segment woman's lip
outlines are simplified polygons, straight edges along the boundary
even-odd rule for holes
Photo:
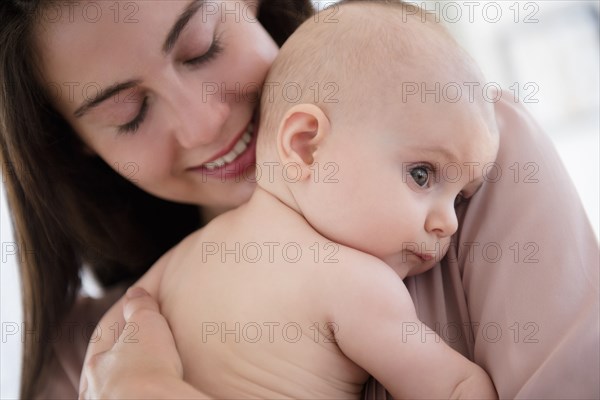
[[[246,150],[239,154],[235,160],[218,168],[210,169],[207,168],[202,165],[187,169],[193,172],[200,172],[204,178],[209,177],[215,179],[225,180],[234,178],[238,179],[241,174],[245,173],[249,166],[255,165],[256,155],[256,146],[258,123],[254,121],[254,127],[251,133],[251,139],[247,146]],[[242,134],[246,133],[247,125],[245,129]],[[241,135],[236,139],[239,140]],[[248,179],[252,179],[252,177],[248,177]]]
[[[194,170],[200,168],[204,165],[218,159],[223,156],[229,153],[239,141],[244,134],[248,130],[248,125],[252,123],[251,119],[244,127],[242,131],[232,139],[228,145],[215,155],[204,162],[200,165],[188,168],[188,170]]]

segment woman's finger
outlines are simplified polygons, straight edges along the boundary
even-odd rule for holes
[[[181,360],[175,345],[175,341],[165,318],[161,315],[158,303],[147,291],[140,287],[134,287],[129,289],[122,301],[122,306],[114,307],[124,319],[124,325],[119,337],[108,347],[102,347],[95,353],[88,354],[81,377],[80,388],[80,399],[97,398],[124,398],[128,397],[143,398],[150,396],[158,398],[170,397],[169,393],[172,388],[176,394],[191,393],[195,396],[199,393],[183,381],[183,370]],[[108,319],[114,320],[114,316]]]
[[[171,366],[176,376],[182,376],[183,371],[180,359],[171,330],[165,318],[160,312],[158,304],[155,299],[151,296],[141,287],[132,287],[127,291],[123,308],[123,313],[126,323],[118,343],[115,345],[115,349],[136,357],[153,353],[157,360],[162,360],[164,367]]]
[[[124,317],[126,321],[130,320],[133,313],[137,311],[146,310],[154,312],[159,313],[159,308],[157,302],[150,296],[146,290],[139,286],[135,286],[128,289],[126,293],[126,298],[123,310]]]

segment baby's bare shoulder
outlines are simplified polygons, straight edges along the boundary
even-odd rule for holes
[[[327,263],[321,261],[319,268],[322,272],[319,276],[318,285],[324,306],[329,312],[329,319],[334,320],[334,315],[338,309],[338,305],[343,304],[350,305],[354,299],[366,299],[376,296],[382,300],[401,297],[410,300],[407,290],[402,280],[391,267],[378,258],[366,253],[339,244],[333,262]],[[343,306],[344,310],[347,311],[347,307]]]
[[[176,245],[169,250],[163,257],[162,263],[164,264],[164,269],[159,290],[159,299],[163,298],[165,287],[174,280],[178,279],[182,273],[185,274],[185,270],[188,265],[190,260],[197,258],[195,255],[197,251],[200,247],[205,233],[205,228],[194,231],[183,239]]]
[[[400,279],[390,266],[378,258],[367,253],[339,244],[334,244],[336,250],[334,256],[330,257],[330,261],[325,259],[321,260],[322,266],[330,278],[338,280],[340,283],[351,284],[357,280],[376,281],[382,279]]]
[[[208,225],[193,232],[184,238],[170,250],[171,256],[169,261],[169,265],[167,268],[171,270],[180,265],[184,265],[186,260],[192,259],[197,260],[199,255],[202,253],[203,243],[218,240],[214,237],[220,235],[220,228],[218,223],[211,222]]]

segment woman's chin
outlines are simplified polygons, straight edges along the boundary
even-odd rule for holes
[[[242,185],[246,188],[241,188],[230,196],[214,205],[206,206],[201,206],[201,213],[203,221],[207,223],[214,218],[226,212],[236,208],[245,203],[249,200],[257,184],[253,184],[251,185]]]
[[[256,182],[248,180],[242,180],[234,184],[230,184],[225,187],[211,199],[210,204],[202,203],[198,204],[204,208],[229,210],[237,207],[249,201],[256,187]]]

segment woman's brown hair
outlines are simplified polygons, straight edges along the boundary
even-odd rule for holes
[[[73,305],[81,285],[80,277],[83,264],[89,267],[101,285],[107,288],[118,283],[129,283],[140,277],[162,254],[201,224],[197,207],[170,203],[147,194],[116,173],[100,158],[86,154],[77,136],[63,118],[54,110],[44,89],[36,78],[40,75],[36,62],[33,32],[36,20],[50,3],[43,0],[1,0],[0,8],[0,159],[4,173],[4,182],[20,254],[19,265],[22,287],[25,330],[34,334],[25,334],[20,398],[32,398],[39,388],[43,368],[52,359],[51,330],[59,325]],[[259,20],[280,46],[314,10],[309,0],[262,0],[259,9]]]

